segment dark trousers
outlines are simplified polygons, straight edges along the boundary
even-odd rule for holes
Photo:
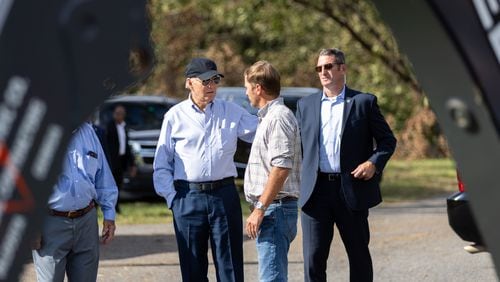
[[[112,174],[118,189],[119,194],[123,184],[124,171],[125,172],[127,168],[127,165],[126,156],[122,155],[124,156],[118,156],[119,162],[115,164],[111,167]],[[116,203],[115,208],[116,212],[122,212],[120,211],[119,202],[119,198]]]
[[[172,209],[182,276],[183,281],[207,281],[208,261],[207,254],[209,241],[216,270],[217,281],[243,281],[243,239],[242,212],[238,193],[234,183],[209,191],[202,191],[175,184],[177,193],[173,201]]]
[[[331,181],[323,180],[318,180],[310,199],[302,209],[301,221],[303,233],[303,243],[304,271],[305,281],[327,281],[326,273],[327,263],[330,247],[334,234],[334,224],[336,224],[348,255],[350,271],[350,281],[373,281],[373,275],[372,262],[368,246],[370,237],[368,221],[368,210],[358,211],[351,211],[346,205],[341,188],[340,180]]]

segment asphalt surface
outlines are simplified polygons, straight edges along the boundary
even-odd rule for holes
[[[486,253],[472,255],[465,252],[462,247],[468,244],[455,235],[448,225],[444,197],[421,201],[385,204],[370,210],[371,241],[370,245],[374,264],[374,281],[498,281],[490,255]],[[118,226],[117,235],[114,241],[109,245],[101,247],[101,259],[98,277],[98,281],[181,281],[174,233],[172,224],[138,225]],[[328,264],[328,281],[349,281],[349,268],[346,254],[337,232],[330,251],[330,258]],[[300,226],[299,233],[292,245],[289,254],[289,281],[303,281],[303,265]],[[254,241],[244,240],[245,281],[258,281],[257,274],[258,267]],[[32,264],[27,264],[20,281],[36,281]],[[210,263],[209,272],[209,281],[215,281],[214,266]]]

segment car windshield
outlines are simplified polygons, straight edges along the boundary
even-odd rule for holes
[[[167,110],[168,110],[169,106],[163,104],[153,103],[119,103],[124,106],[126,110],[126,118],[125,120],[129,129],[132,130],[143,130],[160,129],[163,119],[163,117]],[[108,104],[103,109],[100,114],[100,118],[101,124],[107,124],[112,118],[112,113],[114,108],[116,104]]]

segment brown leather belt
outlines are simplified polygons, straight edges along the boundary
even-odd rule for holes
[[[87,207],[78,210],[72,211],[60,211],[49,209],[49,214],[53,216],[57,216],[64,217],[72,219],[80,217],[86,214],[90,211],[95,207],[95,203],[93,199]]]

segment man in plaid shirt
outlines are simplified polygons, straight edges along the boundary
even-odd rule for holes
[[[288,261],[287,256],[290,245],[297,233],[297,226],[299,186],[301,158],[301,151],[300,138],[297,120],[291,110],[286,107],[280,97],[280,78],[279,74],[272,65],[265,61],[259,61],[245,71],[245,81],[246,93],[253,107],[259,108],[258,116],[260,121],[252,147],[245,175],[244,187],[246,199],[252,206],[252,212],[246,222],[245,228],[249,237],[256,240],[259,263],[259,275],[260,281],[286,281]]]

